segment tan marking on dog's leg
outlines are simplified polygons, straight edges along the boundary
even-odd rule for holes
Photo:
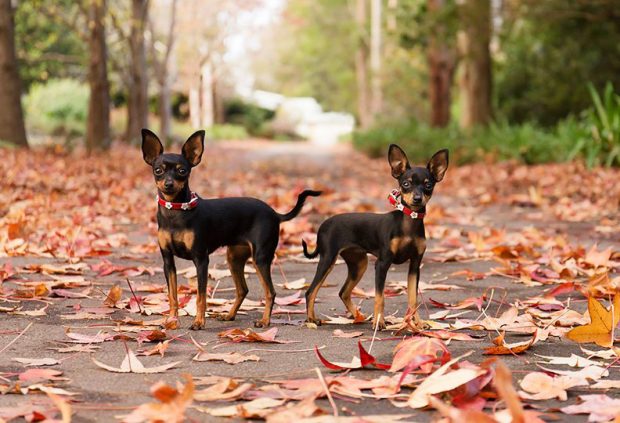
[[[262,319],[255,322],[255,327],[269,327],[271,315],[275,299],[275,291],[273,287],[273,283],[271,277],[271,272],[270,265],[255,265],[255,267],[259,281],[260,281],[265,293],[265,307]]]
[[[347,278],[339,294],[341,299],[350,313],[356,321],[361,321],[365,320],[365,317],[353,303],[351,299],[352,292],[359,282],[367,269],[368,259],[366,252],[352,251],[343,251],[341,254],[347,264],[348,270]]]
[[[236,292],[236,296],[234,304],[228,314],[220,316],[221,320],[229,321],[234,320],[239,309],[248,292],[247,284],[244,273],[244,268],[247,261],[251,255],[251,248],[248,246],[243,246],[229,246],[227,250],[227,260],[235,286]]]
[[[312,290],[306,297],[307,305],[306,304],[307,312],[307,321],[313,323],[320,324],[320,319],[317,319],[315,313],[315,303],[317,294],[325,280],[332,270],[335,264],[336,258],[334,259],[324,272],[322,276],[320,276],[320,280],[317,281]],[[309,291],[312,287],[312,284],[309,289]]]
[[[374,311],[373,320],[373,328],[377,328],[380,330],[385,329],[386,325],[384,319],[384,294],[382,293],[376,292],[375,295]]]

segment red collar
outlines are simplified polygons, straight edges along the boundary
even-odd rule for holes
[[[156,198],[159,205],[169,210],[190,210],[194,208],[198,205],[198,198],[197,193],[191,192],[191,197],[189,202],[181,203],[170,202],[163,199],[158,195]]]
[[[406,215],[410,216],[413,219],[418,219],[422,220],[425,216],[425,213],[418,213],[403,205],[401,201],[401,191],[394,189],[388,196],[388,200],[393,207],[401,211]]]

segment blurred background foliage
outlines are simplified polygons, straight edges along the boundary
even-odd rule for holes
[[[109,89],[111,136],[129,141],[132,100],[135,96],[136,78],[147,78],[148,94],[141,122],[171,118],[170,138],[179,140],[194,126],[208,127],[214,139],[240,139],[250,137],[283,137],[270,124],[277,110],[247,100],[240,85],[291,97],[315,97],[324,109],[352,113],[359,124],[351,137],[354,146],[372,155],[383,155],[388,144],[396,141],[420,161],[439,148],[449,147],[458,162],[485,160],[516,160],[528,163],[581,160],[590,165],[620,166],[620,8],[616,0],[233,0],[225,2],[210,0],[125,0],[101,2],[94,0],[21,0],[13,3],[14,40],[27,132],[31,141],[42,135],[62,136],[72,139],[88,138],[89,100],[97,90]],[[99,2],[106,6],[97,21],[105,28],[107,87],[101,88],[90,72],[93,62],[92,13]],[[143,76],[135,75],[140,53],[145,56]],[[143,22],[136,33],[132,22]],[[204,111],[205,95],[211,108]],[[198,97],[199,111],[191,102]]]

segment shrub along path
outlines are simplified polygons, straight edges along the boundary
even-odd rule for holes
[[[316,264],[300,257],[300,238],[313,242],[315,229],[326,216],[347,211],[389,211],[386,195],[395,186],[385,159],[370,160],[343,146],[323,151],[305,143],[250,142],[209,144],[202,163],[192,174],[191,187],[204,197],[247,195],[261,198],[281,212],[291,208],[299,191],[307,187],[325,190],[323,197],[310,199],[300,217],[283,225],[280,248],[273,272],[278,298],[271,330],[246,331],[262,312],[260,283],[248,267],[249,296],[234,323],[208,319],[205,331],[188,332],[192,317],[181,316],[181,330],[168,330],[162,324],[167,306],[160,258],[155,243],[154,183],[138,151],[120,147],[101,157],[63,156],[45,152],[3,151],[0,230],[0,419],[49,417],[72,414],[75,421],[104,420],[131,414],[128,421],[189,419],[200,420],[217,417],[265,418],[269,421],[295,421],[311,416],[318,421],[333,421],[333,416],[381,416],[375,420],[429,421],[440,413],[459,419],[508,419],[524,413],[529,422],[553,413],[565,421],[609,420],[619,413],[617,348],[611,347],[618,313],[606,310],[620,284],[619,171],[596,169],[590,172],[575,164],[528,167],[511,164],[481,164],[449,169],[445,181],[437,185],[426,222],[429,239],[422,274],[422,315],[432,327],[424,333],[410,333],[406,319],[406,265],[394,266],[389,273],[385,312],[391,329],[374,334],[368,321],[355,324],[347,319],[337,293],[346,275],[346,266],[338,263],[318,296],[317,313],[328,322],[318,328],[304,325],[303,285],[311,280]],[[213,255],[210,310],[227,310],[235,293],[221,251]],[[196,312],[191,263],[179,262],[181,295],[186,313]],[[373,311],[373,260],[353,297],[367,316]],[[595,338],[604,347],[565,338],[571,327],[583,327],[571,337],[583,342]],[[364,369],[335,371],[335,361]],[[131,350],[145,368],[133,359],[120,364]],[[594,325],[588,326],[588,294]],[[360,360],[359,344],[369,353]],[[321,363],[315,350],[316,346],[326,361]]]

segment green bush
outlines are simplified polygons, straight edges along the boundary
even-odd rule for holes
[[[433,153],[442,148],[449,148],[451,155],[451,162],[464,163],[490,159],[495,160],[516,160],[527,164],[565,161],[569,158],[569,154],[583,130],[576,122],[563,124],[561,131],[548,130],[532,124],[514,125],[512,126],[502,122],[494,123],[486,128],[478,128],[470,132],[464,132],[454,125],[444,128],[432,128],[425,124],[414,122],[404,122],[384,125],[365,132],[356,132],[353,136],[353,144],[359,149],[373,156],[385,156],[389,143],[396,143],[406,150],[410,160],[420,163],[425,162]]]
[[[206,137],[210,139],[217,140],[238,140],[247,139],[249,136],[246,130],[243,126],[238,125],[224,124],[218,124],[206,129]]]
[[[225,105],[225,121],[229,123],[242,126],[249,134],[256,135],[264,135],[266,131],[265,124],[274,117],[274,112],[248,103],[246,103],[239,99],[230,99]]]
[[[615,93],[612,84],[608,82],[601,96],[590,83],[588,87],[594,106],[584,112],[581,120],[582,132],[578,142],[570,153],[570,158],[579,156],[583,158],[588,166],[600,165],[613,166],[620,166],[620,95]]]
[[[87,86],[74,80],[66,79],[51,80],[45,84],[33,84],[25,100],[26,123],[30,131],[53,135],[75,136],[84,134],[88,110],[89,91]]]

